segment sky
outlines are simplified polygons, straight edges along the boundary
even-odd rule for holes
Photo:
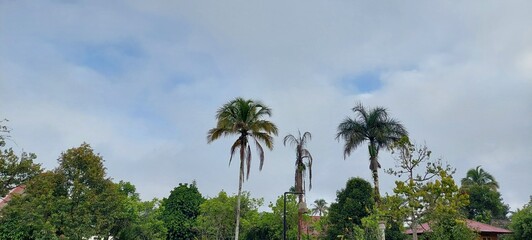
[[[125,180],[134,184],[143,199],[165,198],[177,184],[195,181],[203,196],[212,197],[222,190],[232,194],[238,191],[238,164],[229,165],[230,147],[237,137],[229,137],[207,144],[207,131],[216,125],[215,113],[220,106],[237,97],[257,100],[272,108],[273,114],[270,120],[280,128],[273,151],[266,151],[264,169],[259,172],[256,154],[249,179],[243,189],[269,203],[293,186],[295,154],[294,149],[282,145],[282,137],[307,131],[313,134],[307,146],[314,158],[312,188],[306,195],[307,202],[322,198],[331,203],[350,177],[361,177],[372,183],[367,150],[363,145],[344,160],[342,142],[335,139],[338,124],[347,117],[355,117],[351,109],[359,102],[370,108],[384,106],[390,115],[403,123],[415,143],[428,145],[435,159],[439,158],[456,168],[455,179],[458,183],[468,170],[479,165],[494,176],[499,183],[503,200],[514,210],[527,202],[532,192],[532,23],[530,1],[275,1],[60,1],[26,1],[2,0],[0,6],[0,118],[9,120],[14,150],[37,153],[37,161],[49,170],[57,167],[59,154],[86,141],[104,158],[108,176],[115,181]],[[381,192],[392,194],[395,178],[380,171]],[[379,157],[384,168],[394,167],[393,155],[382,150]]]

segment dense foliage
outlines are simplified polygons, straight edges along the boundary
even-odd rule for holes
[[[515,232],[512,237],[517,240],[518,239],[532,239],[532,195],[529,202],[522,207],[524,208],[518,210],[512,215],[511,220],[510,229]]]
[[[363,179],[359,178],[352,178],[347,181],[345,188],[337,192],[336,202],[331,204],[328,215],[329,223],[327,235],[328,239],[335,239],[339,236],[343,236],[347,239],[353,239],[357,234],[356,229],[362,227],[362,219],[370,215],[374,206],[373,191],[370,183]]]
[[[119,224],[123,219],[125,210],[122,204],[123,197],[118,193],[118,187],[106,177],[103,160],[99,155],[95,154],[88,144],[83,144],[79,147],[70,149],[60,155],[58,167],[53,171],[46,172],[36,177],[28,184],[25,194],[14,198],[2,212],[0,235],[2,239],[35,238],[53,239],[59,237],[66,237],[78,239],[94,236],[103,237],[117,235],[120,229]],[[15,231],[5,226],[16,226]]]
[[[200,213],[200,205],[203,203],[204,199],[198,190],[195,184],[181,184],[172,190],[168,198],[163,199],[162,206],[163,210],[161,216],[167,230],[167,240],[180,239],[193,239],[200,235],[197,227],[196,220]]]
[[[493,175],[487,172],[478,165],[476,168],[468,170],[467,174],[462,180],[462,185],[461,190],[469,195],[469,203],[463,210],[467,217],[467,218],[486,223],[490,223],[494,219],[507,219],[507,215],[509,210],[509,206],[505,204],[498,190],[499,186]]]
[[[506,219],[509,210],[509,206],[505,204],[502,199],[501,195],[498,191],[494,190],[488,186],[481,186],[477,185],[475,186],[471,186],[466,189],[462,190],[467,193],[469,197],[469,204],[464,207],[464,211],[468,219],[472,219],[477,221],[486,223],[490,223],[492,219]]]

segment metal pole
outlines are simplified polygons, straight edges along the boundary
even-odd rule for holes
[[[287,228],[286,221],[286,195],[289,194],[296,194],[300,195],[305,193],[299,192],[284,192],[283,197],[284,204],[283,209],[283,240],[284,240],[288,239],[286,237]]]
[[[283,208],[284,206],[283,213],[283,240],[286,240],[286,227],[287,229],[286,222],[286,194],[289,192],[285,192],[283,195],[284,199],[284,203]]]

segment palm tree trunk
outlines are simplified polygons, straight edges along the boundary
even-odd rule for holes
[[[235,238],[233,239],[238,240],[239,238],[239,231],[240,215],[241,195],[243,182],[244,180],[244,160],[245,159],[241,158],[240,168],[239,179],[239,183],[237,199],[236,214],[235,233]]]
[[[380,200],[379,181],[378,170],[380,166],[379,165],[377,158],[378,154],[378,152],[377,148],[373,142],[370,142],[369,147],[368,145],[370,156],[370,169],[372,172],[372,174],[374,182],[374,199],[377,206],[381,205],[380,204]]]
[[[376,203],[378,207],[380,203],[380,197],[379,180],[378,171],[379,170],[375,169],[371,171],[373,172],[372,173],[374,182],[374,197],[375,203]]]
[[[298,230],[297,240],[301,240],[302,228],[302,213],[300,208],[299,210],[299,207],[301,203],[303,200],[303,196],[302,194],[298,194]],[[303,192],[302,181],[302,172],[301,168],[298,163],[298,165],[296,167],[296,184],[295,189],[296,187],[296,192],[301,193]]]

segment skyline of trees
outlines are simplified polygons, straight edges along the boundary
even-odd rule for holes
[[[215,141],[222,136],[237,135],[238,139],[231,146],[230,163],[235,152],[240,154],[239,182],[238,195],[225,198],[233,200],[201,208],[204,202],[214,203],[216,198],[204,199],[195,184],[179,184],[167,199],[142,202],[133,184],[126,182],[115,183],[106,174],[102,156],[98,154],[86,143],[62,153],[58,161],[59,166],[51,171],[45,171],[35,162],[36,156],[16,157],[12,149],[4,149],[5,126],[0,126],[4,135],[0,135],[0,148],[3,154],[1,160],[12,156],[12,165],[20,165],[21,172],[27,177],[19,182],[29,184],[25,195],[15,196],[10,204],[1,213],[4,217],[0,222],[17,230],[20,235],[13,235],[7,227],[0,227],[0,235],[8,239],[15,239],[19,237],[52,239],[70,236],[75,238],[91,236],[114,236],[118,239],[162,239],[165,234],[167,239],[196,237],[213,232],[211,217],[217,214],[217,206],[236,202],[233,238],[239,239],[240,225],[244,226],[244,237],[279,236],[278,227],[282,206],[281,196],[275,204],[269,203],[272,212],[258,212],[263,200],[251,199],[248,191],[244,205],[249,208],[241,213],[242,187],[246,170],[249,178],[251,155],[250,141],[255,142],[261,169],[264,161],[264,152],[261,143],[269,149],[273,149],[273,135],[277,135],[277,126],[262,118],[271,116],[271,109],[256,101],[237,98],[219,108],[216,116],[218,125],[208,132],[208,143]],[[399,132],[407,134],[402,125],[393,119],[389,119],[384,108],[377,107],[367,112],[361,104],[352,109],[362,119],[367,118],[392,123],[376,136],[382,143],[365,139],[346,139],[353,131],[361,129],[345,123],[352,119],[348,118],[338,126],[337,138],[345,139],[344,154],[348,155],[359,145],[367,141],[370,155],[370,168],[373,174],[374,188],[369,184],[349,184],[355,180],[362,182],[366,180],[359,178],[348,179],[345,189],[338,190],[336,202],[331,203],[328,215],[326,200],[320,199],[315,200],[314,212],[324,218],[318,227],[329,226],[332,233],[334,228],[350,222],[356,226],[347,233],[353,236],[374,231],[375,221],[379,219],[379,210],[373,207],[380,201],[378,185],[378,159],[378,150],[383,147],[399,150],[401,156],[416,160],[414,145],[405,144],[401,147],[396,146],[401,140]],[[425,157],[417,158],[417,165],[426,159],[432,170],[427,170],[430,174],[439,176],[435,182],[430,182],[419,192],[424,199],[433,200],[430,210],[439,214],[427,218],[444,225],[434,225],[444,235],[448,227],[453,227],[451,219],[461,218],[463,209],[484,207],[489,208],[488,203],[479,201],[474,206],[474,190],[482,190],[477,196],[485,196],[484,189],[490,193],[498,193],[498,201],[505,206],[498,192],[498,184],[493,176],[478,166],[468,171],[462,182],[462,192],[458,191],[449,169],[428,160],[431,152],[425,148],[418,148]],[[299,133],[298,137],[290,134],[284,137],[284,145],[296,146],[296,165],[294,190],[304,192],[304,172],[308,171],[311,186],[312,157],[305,145],[311,137],[311,132]],[[338,210],[346,204],[350,189],[364,189],[368,186],[374,190],[362,195],[371,199],[357,208],[367,211],[359,217],[338,217]],[[184,217],[169,219],[181,211],[171,210],[177,204],[169,204],[176,189],[194,189],[197,201],[180,200],[176,202],[195,202],[193,211],[186,207]],[[302,197],[290,196],[289,203],[295,202],[295,221],[297,237],[301,236],[301,218],[310,216],[298,211],[297,202],[302,202]],[[408,182],[430,180],[431,176],[413,177],[412,171],[401,172],[401,167],[397,165],[394,173],[409,174]],[[489,209],[489,216],[497,218],[506,217],[508,210],[506,205],[506,211],[493,208]],[[36,224],[26,225],[27,219],[37,219]],[[386,141],[383,136],[390,133],[393,128],[395,132]],[[43,201],[49,203],[40,208],[35,205]],[[465,192],[469,194],[469,201],[462,200]],[[37,209],[33,212],[25,213],[22,209]],[[66,206],[70,210],[69,214],[62,214]],[[6,175],[15,175],[20,173],[7,171]],[[81,217],[73,220],[73,212]],[[485,220],[474,215],[470,218]],[[0,161],[2,167],[10,165]],[[440,186],[446,186],[446,190],[439,190]],[[229,214],[232,208],[225,208]],[[202,219],[203,225],[196,218]],[[294,231],[293,225],[288,230]],[[436,197],[435,193],[444,195]],[[61,214],[54,216],[57,211]]]

